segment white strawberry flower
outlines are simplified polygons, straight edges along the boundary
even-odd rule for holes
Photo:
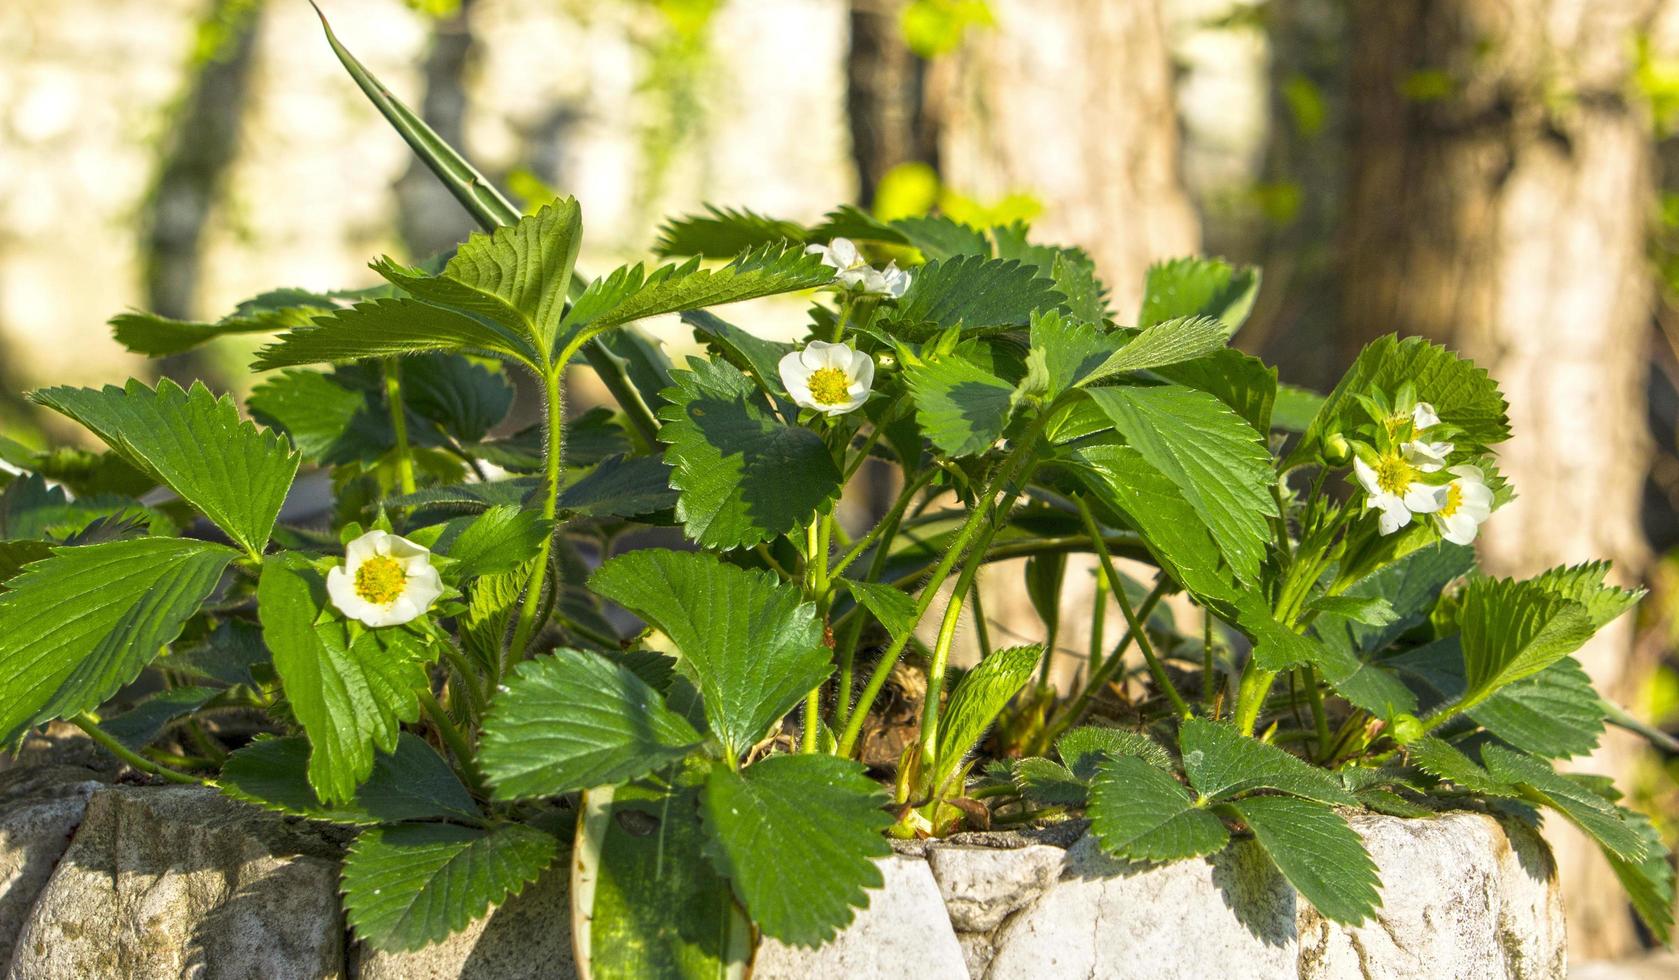
[[[788,353],[779,361],[779,374],[787,391],[797,405],[834,417],[852,411],[865,404],[871,391],[875,370],[872,357],[845,344],[814,341],[801,350]]]
[[[1454,444],[1450,442],[1432,442],[1416,440],[1402,444],[1401,450],[1405,456],[1420,472],[1429,473],[1437,472],[1444,467],[1447,459],[1454,449]]]
[[[1409,451],[1378,456],[1373,464],[1360,455],[1354,455],[1353,466],[1358,480],[1368,495],[1366,507],[1379,509],[1379,530],[1382,535],[1390,535],[1409,524],[1414,514],[1427,514],[1439,510],[1444,502],[1446,487],[1425,482],[1421,478],[1430,462]]]
[[[836,279],[849,289],[896,298],[907,290],[911,277],[907,271],[898,269],[893,261],[883,270],[877,270],[868,264],[853,242],[845,238],[836,238],[825,244],[810,244],[804,251],[819,255],[824,264],[836,270]]]
[[[1476,466],[1464,464],[1451,467],[1448,471],[1457,478],[1446,485],[1441,505],[1432,515],[1433,524],[1445,540],[1462,545],[1472,544],[1477,534],[1479,525],[1485,522],[1491,514],[1494,497],[1491,489],[1486,485],[1483,472]]]
[[[345,615],[373,628],[401,625],[424,615],[443,592],[439,574],[431,564],[429,550],[409,540],[382,530],[372,530],[358,537],[347,546],[345,564],[329,570],[326,580],[328,594],[333,604]]]
[[[1432,405],[1426,402],[1419,402],[1413,407],[1412,418],[1414,430],[1420,432],[1439,423],[1440,419]]]

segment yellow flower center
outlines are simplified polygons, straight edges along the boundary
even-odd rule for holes
[[[1445,501],[1437,513],[1441,519],[1451,518],[1462,504],[1463,494],[1462,486],[1460,482],[1455,481],[1449,484]]]
[[[841,404],[849,400],[849,391],[850,381],[843,370],[832,367],[825,367],[812,372],[808,382],[813,400],[824,405]]]
[[[1401,456],[1392,455],[1381,457],[1376,467],[1377,482],[1380,490],[1388,494],[1402,495],[1416,479],[1419,474],[1416,468]]]
[[[363,561],[355,575],[355,590],[358,596],[371,604],[383,606],[393,603],[403,592],[406,582],[406,574],[400,561],[388,556],[373,556]]]

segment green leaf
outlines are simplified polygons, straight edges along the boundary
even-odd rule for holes
[[[683,312],[682,321],[692,329],[696,340],[705,344],[740,370],[752,376],[762,390],[774,400],[784,417],[792,417],[797,411],[788,400],[779,376],[779,363],[782,357],[795,349],[793,344],[762,339],[705,311]]]
[[[552,523],[535,512],[504,503],[490,508],[471,520],[443,552],[457,563],[449,571],[458,580],[484,575],[512,571],[535,557],[552,532]]]
[[[1525,752],[1545,758],[1556,758],[1584,755],[1594,750],[1604,729],[1606,711],[1588,676],[1576,660],[1566,657],[1537,674],[1503,687],[1468,713],[1470,718],[1500,739]]]
[[[1627,590],[1605,584],[1604,579],[1612,567],[1608,561],[1598,561],[1572,566],[1552,568],[1529,580],[1535,586],[1581,603],[1585,607],[1594,632],[1606,625],[1637,604],[1644,594],[1644,590]]]
[[[1254,789],[1270,789],[1325,803],[1348,806],[1357,804],[1355,799],[1332,775],[1275,746],[1241,735],[1233,725],[1197,718],[1184,720],[1180,733],[1180,742],[1185,770],[1191,784],[1203,798],[1215,801],[1226,800]]]
[[[932,784],[940,788],[956,771],[967,754],[977,746],[985,732],[1014,696],[1031,679],[1042,653],[1041,645],[1025,645],[994,651],[964,675],[949,698],[937,739]]]
[[[1039,757],[1028,757],[1014,761],[1008,768],[1009,778],[1023,797],[1039,804],[1055,806],[1083,806],[1088,798],[1088,788],[1085,780],[1079,778],[1065,767],[1048,759]],[[1095,767],[1092,763],[1092,776]]]
[[[867,901],[865,889],[881,887],[884,879],[873,861],[892,853],[881,832],[892,822],[884,810],[885,795],[857,762],[826,755],[775,755],[739,771],[718,763],[707,780],[702,799],[702,813],[710,839],[705,850],[764,934],[794,945],[816,946],[832,937]]]
[[[1042,397],[1045,402],[1052,401],[1063,392],[1089,379],[1107,362],[1117,355],[1118,349],[1116,337],[1101,332],[1097,326],[1076,320],[1058,310],[1050,310],[1034,314],[1031,321],[1030,332],[1029,376],[1034,362],[1042,367],[1044,382]]]
[[[1156,367],[1152,371],[1170,382],[1210,393],[1226,404],[1258,432],[1269,433],[1273,427],[1273,413],[1280,410],[1277,370],[1255,357],[1232,348],[1222,348],[1209,355],[1178,363]]]
[[[1494,745],[1485,745],[1482,750],[1482,759],[1489,773],[1495,778],[1520,787],[1529,799],[1555,809],[1589,836],[1608,852],[1626,861],[1641,862],[1649,854],[1650,842],[1624,819],[1621,809],[1576,781],[1558,773],[1547,762]]]
[[[666,393],[671,403],[660,409],[660,439],[668,445],[664,458],[672,469],[671,483],[679,492],[677,515],[690,539],[708,548],[725,549],[751,546],[789,532],[838,495],[841,476],[819,434],[806,427],[786,424],[771,415],[752,381],[728,363],[690,359],[690,370],[673,372],[676,387]]]
[[[1675,872],[1659,832],[1646,816],[1621,807],[1621,813],[1628,826],[1643,839],[1646,845],[1646,857],[1637,861],[1625,860],[1604,848],[1604,854],[1623,886],[1638,915],[1661,945],[1671,944],[1675,910]]]
[[[815,254],[805,254],[802,248],[771,245],[744,253],[720,268],[701,268],[696,260],[679,265],[668,265],[646,274],[639,265],[597,281],[578,300],[565,319],[564,328],[568,335],[587,335],[618,325],[662,314],[693,310],[825,285],[833,280],[833,273]]]
[[[495,700],[486,721],[480,756],[499,800],[548,796],[636,779],[684,756],[698,745],[702,737],[680,716],[666,708],[660,695],[626,666],[591,653],[561,647],[552,654],[523,663]]]
[[[215,587],[235,552],[221,545],[182,539],[145,538],[78,547],[58,547],[51,557],[26,567],[0,598],[0,728],[0,744],[10,743],[24,727],[94,709],[132,680],[173,640]]]
[[[653,247],[654,253],[661,256],[696,256],[715,259],[726,259],[746,250],[784,242],[804,242],[807,237],[804,227],[794,222],[769,217],[746,209],[722,208],[706,203],[706,215],[689,215],[667,219],[660,228],[658,238]]]
[[[631,456],[614,455],[602,460],[586,474],[561,492],[558,504],[563,511],[583,517],[640,517],[670,509],[678,501],[678,492],[671,487],[672,468],[658,456]]]
[[[881,625],[895,642],[914,632],[916,600],[903,590],[890,585],[862,582],[843,578],[839,580],[852,595]]]
[[[1510,797],[1516,794],[1509,783],[1490,774],[1487,770],[1449,743],[1437,737],[1429,736],[1418,740],[1405,748],[1410,761],[1423,771],[1454,784],[1470,792],[1490,797]]]
[[[392,753],[378,753],[369,777],[357,787],[353,799],[338,805],[321,805],[308,779],[310,748],[307,738],[262,736],[229,757],[216,784],[229,797],[289,815],[342,824],[363,825],[433,819],[479,821],[482,817],[476,804],[444,759],[419,736],[402,732]]]
[[[427,683],[425,652],[417,639],[400,628],[359,631],[352,637],[344,619],[327,602],[324,580],[301,555],[286,553],[265,559],[257,592],[264,639],[292,710],[310,740],[309,781],[322,801],[331,804],[352,800],[357,785],[372,772],[376,748],[387,753],[395,750],[401,722],[416,721],[419,711],[416,692]]]
[[[664,794],[635,784],[587,791],[572,858],[573,933],[580,976],[689,980],[705,977],[721,980],[742,973],[753,949],[752,929],[724,882],[704,855],[705,833],[697,812],[697,792],[685,787]]]
[[[559,842],[547,833],[519,824],[504,824],[487,830],[446,824],[401,824],[362,831],[344,859],[341,883],[346,917],[358,937],[378,949],[388,951],[414,950],[448,937],[536,879],[558,854]]]
[[[1062,761],[1075,776],[1084,779],[1092,778],[1100,759],[1105,756],[1138,758],[1160,769],[1169,770],[1173,767],[1173,759],[1169,752],[1152,738],[1141,732],[1096,726],[1082,726],[1068,731],[1056,741],[1056,751]]]
[[[401,364],[402,397],[409,410],[437,424],[458,442],[471,443],[483,439],[491,429],[504,420],[512,404],[514,391],[512,383],[500,371],[456,354],[429,354],[405,358]]]
[[[1378,392],[1390,398],[1406,383],[1413,385],[1418,400],[1430,403],[1443,421],[1461,430],[1460,445],[1492,446],[1509,438],[1507,406],[1494,381],[1472,362],[1418,336],[1401,340],[1390,334],[1369,344],[1322,404],[1294,450],[1290,454],[1287,465],[1291,466],[1310,458],[1330,434],[1353,431],[1369,417],[1356,398]]]
[[[1355,925],[1374,915],[1380,901],[1378,872],[1356,832],[1331,808],[1320,803],[1286,797],[1268,796],[1248,798],[1229,805],[1249,827],[1288,881],[1328,920]]]
[[[981,230],[943,215],[922,215],[892,220],[890,226],[903,234],[908,243],[918,249],[930,260],[941,260],[964,255],[991,256],[991,247]]]
[[[1013,386],[964,358],[947,356],[934,361],[925,361],[909,368],[903,373],[916,407],[917,420],[924,434],[940,450],[953,458],[985,452],[1000,438],[1009,420],[1014,392]]]
[[[1208,810],[1197,807],[1184,787],[1170,774],[1137,757],[1123,756],[1102,758],[1091,786],[1088,813],[1092,830],[1107,851],[1132,860],[1169,861],[1218,852],[1229,842],[1229,833],[1220,819]]]
[[[1284,383],[1277,386],[1272,425],[1275,429],[1287,432],[1304,433],[1321,410],[1326,397],[1308,389]]]
[[[892,315],[913,340],[961,323],[966,332],[1002,327],[1025,327],[1034,312],[1060,307],[1066,300],[1052,280],[1041,276],[1036,268],[1017,261],[992,260],[977,254],[930,262],[915,271],[910,285]]]
[[[1251,266],[1234,267],[1220,259],[1180,258],[1152,265],[1147,273],[1138,326],[1144,327],[1181,317],[1212,317],[1224,322],[1227,337],[1242,325],[1251,311],[1259,288],[1260,270]]]
[[[1113,422],[1128,443],[1173,483],[1199,514],[1240,581],[1256,583],[1269,535],[1267,520],[1278,512],[1270,491],[1274,475],[1271,458],[1259,433],[1211,394],[1175,385],[1148,387],[1119,387],[1086,389],[1091,398]]]
[[[246,404],[253,418],[286,434],[305,458],[327,465],[376,461],[394,446],[394,434],[385,405],[364,391],[351,390],[319,371],[290,369],[268,377],[251,392]]]
[[[117,315],[109,321],[115,339],[130,351],[150,357],[162,357],[185,352],[216,338],[238,334],[267,333],[308,324],[314,315],[340,307],[339,299],[353,294],[340,293],[322,294],[300,289],[278,289],[241,303],[235,312],[215,322],[196,322],[173,319],[149,312],[133,311]]]
[[[801,602],[799,592],[766,573],[726,565],[711,555],[645,549],[618,556],[605,563],[589,580],[592,590],[636,613],[670,637],[697,678],[711,732],[721,740],[726,754],[737,759],[831,671],[831,653],[823,644],[813,605]]]
[[[1412,552],[1347,587],[1344,595],[1356,598],[1378,597],[1387,601],[1398,617],[1391,622],[1381,625],[1361,624],[1330,611],[1314,621],[1314,630],[1320,637],[1361,654],[1378,653],[1401,636],[1426,620],[1447,585],[1474,568],[1474,549],[1444,541]]]
[[[243,684],[253,686],[257,684],[253,670],[269,661],[268,652],[262,643],[260,628],[254,624],[239,620],[225,620],[217,625],[200,644],[184,649],[172,651],[158,661],[158,666],[197,679],[228,686]]]
[[[449,309],[405,297],[360,303],[352,308],[317,317],[313,326],[292,329],[259,352],[253,367],[258,370],[322,363],[344,363],[364,359],[410,355],[426,351],[454,351],[508,357],[537,369],[544,359],[531,340],[499,324]]]
[[[1228,328],[1220,321],[1208,316],[1190,316],[1163,321],[1146,326],[1127,343],[1103,362],[1080,383],[1087,384],[1121,373],[1167,367],[1210,355],[1225,348]]]
[[[127,711],[113,717],[101,719],[101,727],[129,749],[139,751],[157,739],[172,722],[196,711],[221,692],[216,688],[197,686],[185,686],[164,689],[145,699]]]
[[[4,591],[5,583],[19,574],[28,564],[46,559],[52,554],[52,547],[47,542],[34,540],[0,540],[0,592]]]
[[[1478,577],[1465,588],[1459,612],[1467,687],[1466,700],[1475,704],[1503,686],[1537,673],[1582,646],[1594,632],[1586,607],[1535,582]]]
[[[32,399],[85,425],[134,465],[153,475],[213,521],[248,554],[259,554],[266,544],[301,459],[286,448],[278,435],[240,420],[231,396],[217,399],[199,382],[188,391],[165,379],[153,390],[132,379],[124,390],[110,385],[101,390],[60,387],[36,391]]]

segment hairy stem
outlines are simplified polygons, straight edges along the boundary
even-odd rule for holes
[[[414,467],[407,430],[405,409],[401,388],[399,358],[392,357],[383,359],[384,388],[396,445],[397,466],[399,485],[403,494],[414,494],[417,489]]]
[[[93,741],[135,769],[176,783],[195,785],[214,785],[212,781],[203,779],[165,767],[131,750],[103,729],[91,715],[83,713],[70,720],[89,735]]]
[[[547,440],[542,512],[544,518],[552,522],[556,516],[564,446],[563,361],[549,368],[544,379],[546,401],[545,405]],[[541,545],[532,570],[510,648],[501,669],[502,676],[524,657],[535,630],[538,609],[547,575],[554,534],[560,533],[556,526]]]
[[[480,798],[488,798],[487,784],[468,740],[427,686],[418,692],[421,707],[455,758],[471,790]]]
[[[1130,602],[1106,545],[1100,527],[1086,502],[1081,497],[1074,500],[1087,531],[1091,536],[1099,561],[1099,566],[1108,583],[1109,591],[1114,595],[1128,627],[1145,659],[1156,686],[1169,699],[1179,717],[1188,718],[1192,713],[1188,705],[1171,681],[1146,634],[1145,624],[1140,620]]]

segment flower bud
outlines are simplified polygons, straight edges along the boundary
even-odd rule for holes
[[[1337,466],[1343,465],[1351,459],[1352,453],[1349,443],[1341,433],[1337,432],[1329,435],[1323,441],[1322,455],[1325,462],[1330,465]]]
[[[1406,713],[1401,713],[1394,718],[1390,734],[1396,743],[1403,746],[1412,744],[1425,736],[1427,730],[1420,719],[1413,715]]]

